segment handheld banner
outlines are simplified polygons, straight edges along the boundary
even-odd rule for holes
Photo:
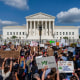
[[[73,61],[58,61],[58,67],[59,73],[73,73],[74,69]]]
[[[38,46],[38,43],[34,41],[31,41],[30,47],[31,46]]]
[[[54,56],[49,56],[51,57],[48,57],[36,58],[36,62],[38,67],[38,69],[42,69],[46,66],[48,66],[48,68],[51,68],[56,67],[56,63],[55,58]]]
[[[56,46],[59,46],[59,42],[56,42]]]

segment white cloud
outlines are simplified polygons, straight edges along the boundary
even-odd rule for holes
[[[0,25],[17,25],[19,23],[12,21],[8,21],[6,20],[4,21],[0,19]]]
[[[80,9],[76,8],[72,8],[67,11],[61,11],[61,12],[57,14],[58,21],[62,23],[67,23],[80,22]]]
[[[26,24],[22,24],[22,26],[26,26]]]
[[[28,4],[27,5],[28,0],[0,0],[1,1],[2,1],[7,5],[17,8],[22,9],[29,9]]]

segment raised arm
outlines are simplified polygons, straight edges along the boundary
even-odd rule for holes
[[[77,78],[77,80],[79,80],[79,78],[76,72],[75,75]]]
[[[18,59],[18,65],[20,61],[20,55]]]
[[[59,71],[57,69],[57,80],[59,80]]]
[[[6,60],[8,59],[6,58],[5,58],[2,65],[2,69],[4,69],[4,65]]]
[[[11,59],[10,64],[10,73],[12,70],[12,57],[9,59]]]
[[[45,76],[45,72],[46,72],[44,69],[42,76],[42,80],[44,80]]]
[[[23,69],[25,69],[25,58],[24,61],[24,65]]]
[[[32,62],[33,61],[33,57],[34,57],[31,53],[31,58],[32,56],[31,61]]]
[[[15,74],[16,80],[19,80],[17,74],[17,72],[15,72]]]
[[[49,66],[45,66],[44,69],[42,76],[42,80],[46,79],[45,78],[45,74],[48,67]]]

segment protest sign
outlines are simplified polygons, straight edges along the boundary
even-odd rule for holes
[[[77,42],[77,47],[80,47],[80,44],[78,43]]]
[[[52,43],[55,43],[55,41],[51,41],[53,40],[49,41],[50,45]]]
[[[45,46],[45,49],[49,48],[47,47],[49,46]]]
[[[68,51],[73,52],[74,52],[75,48],[69,47],[68,46]]]
[[[53,43],[50,45],[55,46],[56,46],[56,43]]]
[[[56,42],[56,46],[59,46],[59,42]]]
[[[16,46],[19,45],[18,41],[17,43],[16,41]]]
[[[49,56],[51,57],[48,57],[36,58],[36,62],[38,67],[38,69],[42,69],[46,66],[48,66],[48,68],[51,68],[56,67],[56,63],[55,58],[54,56]]]
[[[4,45],[4,42],[1,44]]]
[[[61,43],[65,43],[65,39],[61,39]]]
[[[66,45],[65,40],[66,39],[61,39],[61,42],[59,42],[63,45],[61,46],[65,46]]]
[[[44,44],[40,44],[40,47],[44,47]]]
[[[63,47],[63,44],[61,43],[60,42],[59,47]]]
[[[58,61],[58,67],[59,73],[73,73],[74,69],[73,61]]]
[[[64,44],[67,46],[69,46],[69,44],[67,43]]]
[[[33,44],[30,44],[30,46],[33,46]]]
[[[14,58],[18,58],[20,56],[20,52],[18,51],[0,51],[0,54],[1,58],[7,58],[5,57],[9,58],[11,57]]]
[[[38,46],[38,43],[34,41],[31,41],[30,47],[31,46]]]

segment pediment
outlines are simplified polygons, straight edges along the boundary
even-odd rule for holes
[[[54,19],[56,17],[43,13],[36,13],[38,14],[34,14],[26,17],[28,19]]]

